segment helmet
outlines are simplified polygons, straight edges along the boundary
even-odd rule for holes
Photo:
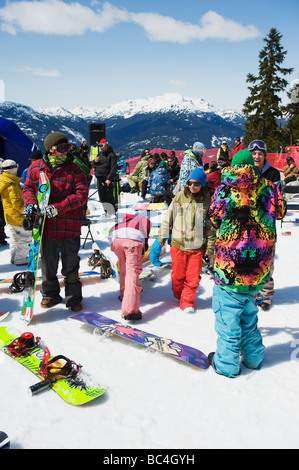
[[[2,168],[3,172],[5,172],[9,174],[16,174],[19,167],[19,166],[14,160],[8,159],[6,160],[4,160],[2,164]]]
[[[257,149],[263,151],[265,158],[267,154],[267,147],[265,142],[261,140],[254,140],[248,145],[248,149],[251,153],[252,152]]]

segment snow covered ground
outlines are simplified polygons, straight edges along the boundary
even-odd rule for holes
[[[27,388],[36,382],[34,375],[10,358],[0,353],[1,386],[0,391],[0,428],[10,436],[12,449],[23,449],[163,449],[294,448],[299,448],[298,428],[299,424],[298,390],[299,382],[299,324],[298,251],[299,231],[298,224],[284,223],[282,228],[277,222],[278,235],[274,278],[276,291],[271,310],[259,314],[259,325],[267,348],[263,368],[259,371],[250,371],[243,367],[241,376],[233,380],[218,375],[211,369],[200,371],[179,361],[117,337],[105,337],[94,334],[94,328],[69,318],[72,313],[62,303],[48,310],[40,309],[41,293],[37,290],[35,316],[28,330],[41,337],[53,355],[62,354],[82,364],[106,389],[106,393],[91,403],[80,407],[68,405],[50,389],[34,397],[27,395]],[[211,300],[213,281],[204,274],[197,294],[195,315],[183,314],[172,296],[169,269],[154,282],[144,279],[141,301],[142,319],[135,327],[196,347],[207,354],[215,350],[216,338]],[[113,279],[101,280],[97,277],[82,278],[84,299],[83,310],[98,312],[119,321],[121,312],[117,282]],[[7,284],[0,284],[0,311],[9,310],[11,314],[0,324],[20,328],[19,315],[23,294],[11,294]],[[100,235],[108,220],[100,217],[102,210],[95,194],[89,201],[92,234],[105,254],[109,249],[108,241]],[[0,247],[0,278],[11,277],[16,271],[9,261],[9,247]],[[88,240],[85,247],[80,250],[81,270],[90,270],[86,262],[92,253],[92,242]],[[141,200],[134,194],[123,194],[121,212],[132,211],[131,204]],[[291,231],[291,236],[282,236],[284,231]],[[90,195],[96,190],[92,186]]]

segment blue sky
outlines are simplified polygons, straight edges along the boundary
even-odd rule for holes
[[[299,0],[252,0],[245,2],[230,0],[223,1],[179,0],[113,0],[106,2],[95,0],[9,0],[0,0],[0,99],[20,103],[34,107],[61,106],[70,109],[76,106],[95,106],[103,108],[127,99],[145,98],[175,92],[187,97],[204,98],[218,108],[240,110],[248,94],[246,77],[249,72],[256,74],[258,70],[258,54],[265,44],[263,40],[274,26],[283,35],[282,44],[288,53],[282,66],[295,68],[293,74],[288,77],[289,82],[299,78],[298,30]],[[287,102],[286,95],[282,95],[283,102]]]

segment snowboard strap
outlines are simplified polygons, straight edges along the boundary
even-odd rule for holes
[[[102,279],[106,279],[110,277],[113,277],[113,272],[112,270],[110,261],[104,258],[100,250],[99,249],[95,249],[93,254],[92,254],[88,260],[87,264],[92,267],[93,271],[96,267],[100,267]]]
[[[44,356],[41,362],[39,367],[38,374],[42,376],[46,381],[54,382],[62,378],[74,377],[78,372],[81,366],[76,364],[75,362],[69,359],[62,355],[58,355],[54,357],[50,358],[50,350],[46,347],[44,351]]]
[[[25,271],[17,273],[16,273],[13,278],[13,283],[9,286],[12,292],[14,293],[18,292],[22,292],[26,287],[30,287],[34,285],[34,282],[35,278],[34,273],[30,271]]]
[[[34,338],[33,334],[29,332],[24,332],[21,336],[17,338],[7,346],[7,349],[12,356],[15,357],[19,357],[25,355],[26,353],[40,344],[41,338],[39,337]]]

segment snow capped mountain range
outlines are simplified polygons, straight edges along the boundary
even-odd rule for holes
[[[196,113],[213,113],[231,120],[238,116],[243,116],[235,110],[229,110],[221,111],[204,99],[185,97],[177,93],[165,93],[164,95],[133,100],[129,99],[112,105],[106,108],[78,106],[72,109],[68,110],[64,108],[38,108],[37,111],[44,114],[55,115],[68,116],[72,114],[85,119],[96,118],[100,116],[104,119],[109,119],[115,117],[129,118],[135,115],[151,113],[166,113],[171,112],[191,114]]]
[[[219,110],[203,98],[196,98],[184,97],[176,93],[167,93],[161,96],[133,100],[129,99],[106,108],[78,106],[72,109],[66,109],[62,107],[48,107],[34,109],[30,107],[10,102],[0,103],[0,115],[6,118],[14,120],[25,133],[43,150],[43,141],[46,135],[54,130],[61,130],[67,133],[75,143],[79,143],[83,137],[89,139],[89,123],[106,123],[106,136],[116,152],[120,152],[129,157],[138,155],[145,147],[156,148],[188,149],[196,139],[204,142],[207,148],[220,145],[221,139],[225,138],[233,146],[233,136],[243,136],[243,125],[245,117],[239,112],[232,110]]]

